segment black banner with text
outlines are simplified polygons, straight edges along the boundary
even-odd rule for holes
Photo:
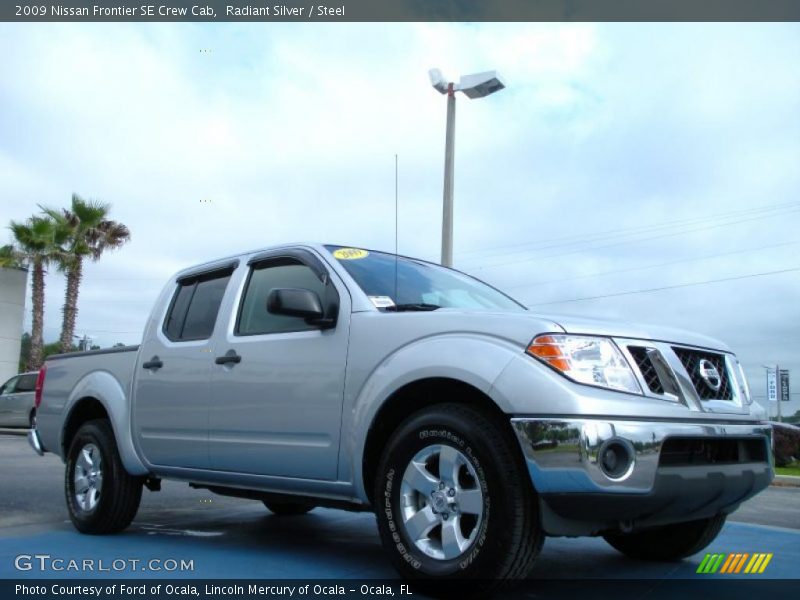
[[[127,21],[131,22],[186,21],[206,22],[239,21],[266,22],[284,21],[305,22],[361,22],[466,21],[470,22],[587,21],[800,21],[800,3],[796,0],[300,0],[284,0],[277,2],[262,0],[236,0],[193,2],[175,0],[151,3],[147,0],[97,0],[93,1],[67,0],[40,2],[25,0],[0,2],[0,21],[22,22],[97,21]]]

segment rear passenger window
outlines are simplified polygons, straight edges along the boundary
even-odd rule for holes
[[[35,390],[35,386],[37,378],[37,374],[21,375],[17,382],[15,393],[31,392]]]
[[[228,268],[224,271],[181,280],[177,289],[163,328],[164,333],[171,341],[183,341],[207,339],[211,336],[219,310],[232,270]]]

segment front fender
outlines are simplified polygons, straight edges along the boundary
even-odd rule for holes
[[[366,503],[367,497],[363,482],[363,459],[368,433],[379,410],[392,395],[405,386],[416,381],[433,378],[448,378],[468,384],[492,398],[503,412],[511,413],[511,408],[506,399],[493,393],[493,383],[513,359],[521,353],[521,348],[506,340],[483,335],[450,333],[430,337],[407,344],[386,357],[370,373],[348,408],[350,429],[343,437],[345,456],[350,457],[349,468],[350,473],[342,473],[344,480],[351,473],[356,496]]]
[[[139,458],[134,448],[130,428],[130,412],[129,403],[124,390],[117,379],[109,371],[93,371],[82,378],[74,387],[66,403],[64,414],[68,416],[63,422],[59,438],[59,448],[63,447],[65,429],[73,410],[82,399],[93,398],[101,403],[109,416],[123,466],[132,475],[147,475],[148,470]]]

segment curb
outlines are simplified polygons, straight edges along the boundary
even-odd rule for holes
[[[796,476],[782,475],[776,475],[774,479],[771,484],[772,486],[781,487],[800,487],[800,477]]]

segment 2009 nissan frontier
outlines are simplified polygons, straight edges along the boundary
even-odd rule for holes
[[[66,462],[65,493],[71,519],[81,533],[120,532],[135,518],[143,486],[156,490],[161,478],[185,481],[213,492],[256,499],[277,515],[303,514],[317,505],[374,511],[383,544],[397,570],[405,577],[424,580],[475,578],[494,581],[524,578],[530,571],[546,536],[600,535],[626,556],[648,559],[678,559],[700,551],[717,536],[728,514],[772,481],[771,430],[762,407],[753,403],[739,361],[721,342],[691,333],[661,328],[534,314],[502,292],[459,272],[420,260],[378,252],[330,245],[298,244],[241,254],[181,271],[167,283],[148,318],[141,346],[51,356],[38,374],[37,423],[29,438],[35,450],[55,452]]]

